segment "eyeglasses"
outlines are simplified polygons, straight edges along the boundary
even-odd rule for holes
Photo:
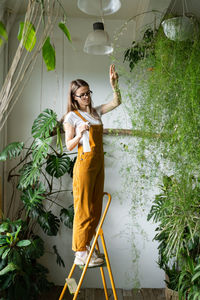
[[[91,90],[87,91],[87,92],[80,95],[79,96],[75,94],[75,96],[81,99],[84,99],[82,98],[90,96],[93,92]]]

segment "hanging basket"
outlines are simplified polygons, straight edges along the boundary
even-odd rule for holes
[[[182,41],[193,38],[194,30],[194,23],[192,19],[188,17],[184,16],[179,16],[181,17],[177,17],[165,20],[161,23],[165,34],[170,40],[177,41]]]

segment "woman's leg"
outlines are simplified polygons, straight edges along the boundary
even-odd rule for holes
[[[86,250],[86,244],[87,246],[90,239],[91,233],[92,228],[90,224],[94,222],[94,217],[91,210],[93,207],[92,203],[93,201],[93,196],[96,179],[96,175],[97,171],[95,168],[87,168],[86,161],[75,166],[73,178],[73,185],[74,207],[74,213],[75,211],[73,226],[73,232],[72,249],[75,251],[82,251]]]

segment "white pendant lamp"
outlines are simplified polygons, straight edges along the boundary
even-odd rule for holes
[[[110,44],[109,36],[108,36],[107,32],[104,31],[104,26],[102,22],[97,22],[93,24],[93,31],[90,33],[89,34],[85,42],[84,48],[83,51],[89,54],[100,55],[104,55],[109,54],[113,52],[113,48]]]
[[[112,14],[119,10],[121,6],[121,4],[120,0],[78,0],[77,5],[80,10],[87,14],[91,15],[100,16]]]

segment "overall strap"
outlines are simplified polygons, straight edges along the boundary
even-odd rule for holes
[[[84,122],[88,122],[77,110],[72,112],[76,113]]]

